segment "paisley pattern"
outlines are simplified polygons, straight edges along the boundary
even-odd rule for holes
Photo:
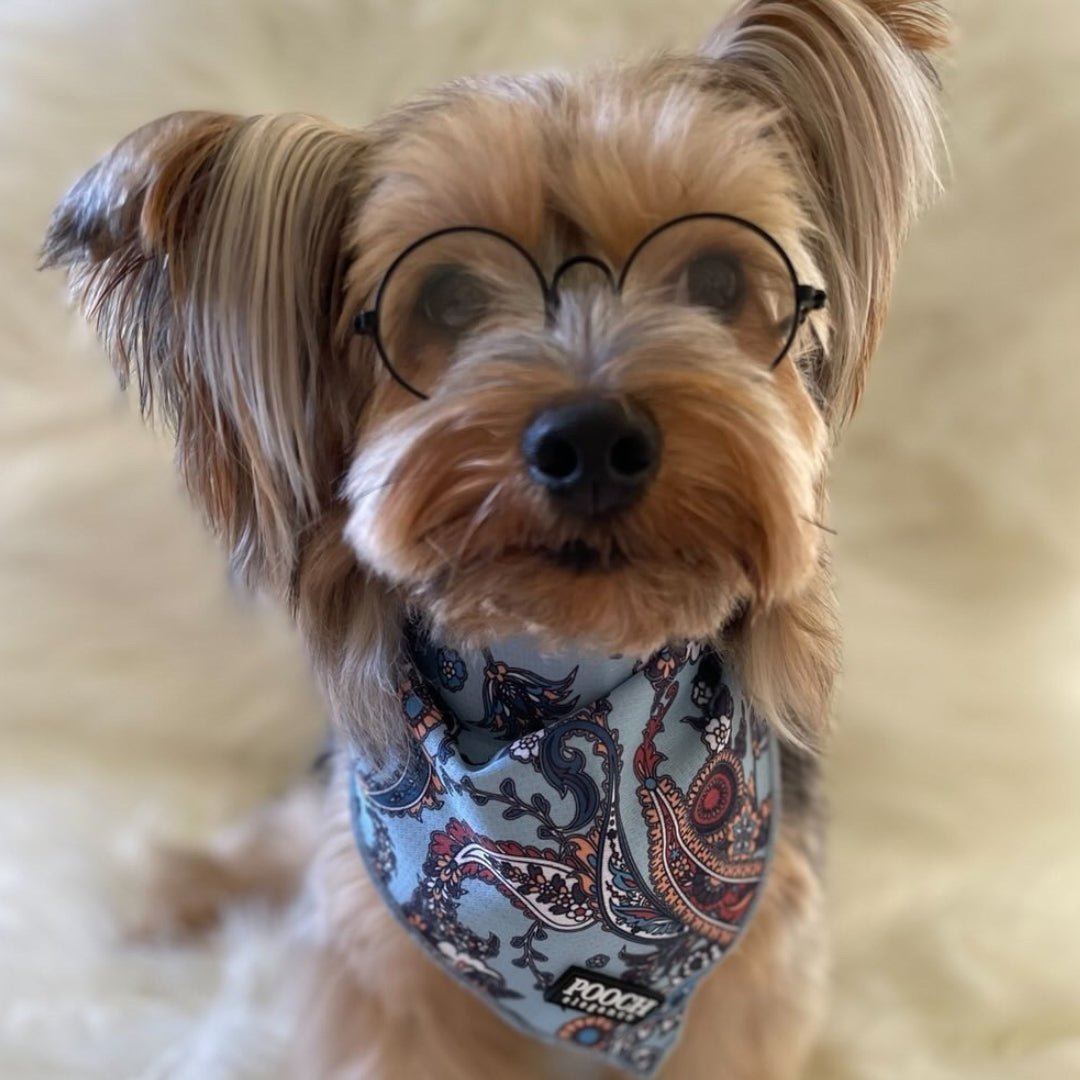
[[[649,1076],[675,1042],[686,1003],[702,975],[723,958],[745,930],[764,881],[777,813],[776,754],[769,726],[747,704],[720,654],[696,644],[662,650],[644,662],[604,657],[538,656],[526,640],[461,654],[412,637],[411,664],[398,693],[413,738],[410,758],[391,770],[369,770],[358,757],[353,763],[353,817],[360,852],[389,905],[441,963],[488,999],[512,1023],[529,1032],[603,1055],[621,1067]],[[570,967],[579,966],[664,996],[663,1004],[636,1025],[574,1011],[543,996]]]

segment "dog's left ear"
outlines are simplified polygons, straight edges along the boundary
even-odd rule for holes
[[[367,144],[366,136],[305,115],[242,117],[210,113],[181,113],[161,118],[131,134],[74,185],[55,211],[43,249],[43,265],[65,267],[76,299],[97,328],[124,385],[133,375],[145,411],[152,407],[175,429],[178,462],[190,491],[231,549],[235,565],[248,579],[287,590],[300,538],[333,498],[366,387],[364,373],[347,370],[349,336],[341,328],[347,254],[343,238],[358,199]]]
[[[950,26],[940,0],[744,0],[710,37],[703,50],[722,89],[762,105],[773,116],[792,159],[807,214],[817,233],[808,239],[826,276],[830,335],[816,378],[834,433],[846,422],[858,402],[869,360],[880,337],[899,248],[916,211],[938,184],[934,165],[940,137],[936,98],[937,80],[929,57],[947,43]]]

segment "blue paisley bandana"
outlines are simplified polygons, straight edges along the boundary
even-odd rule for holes
[[[409,761],[385,776],[354,758],[351,773],[354,829],[362,856],[390,908],[436,959],[511,1023],[530,1034],[593,1051],[621,1068],[650,1076],[677,1040],[686,1004],[701,977],[728,954],[746,929],[765,879],[771,846],[778,829],[778,756],[769,727],[748,705],[721,655],[697,644],[663,649],[645,662],[616,658],[540,654],[526,639],[463,654],[413,637],[399,701],[413,737]]]

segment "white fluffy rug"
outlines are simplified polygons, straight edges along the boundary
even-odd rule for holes
[[[178,491],[165,448],[143,432],[86,335],[63,310],[60,281],[33,273],[34,253],[52,203],[80,170],[134,125],[172,108],[305,109],[360,123],[411,89],[465,71],[561,64],[695,39],[724,6],[724,0],[553,0],[532,4],[471,0],[5,0],[0,5],[0,959],[0,1074],[5,1080],[269,1077],[289,1023],[274,992],[290,977],[280,928],[256,912],[238,916],[219,939],[194,949],[135,949],[117,940],[112,917],[125,886],[117,861],[147,829],[192,839],[282,784],[319,739],[320,715],[297,645],[282,617],[231,591],[221,561]],[[1065,1080],[1080,1076],[1080,547],[1080,360],[1080,11],[1075,0],[968,0],[960,6],[961,42],[947,76],[954,152],[952,195],[923,225],[910,249],[890,334],[867,400],[837,468],[834,517],[849,652],[831,778],[835,822],[831,879],[836,998],[812,1074],[818,1080]]]

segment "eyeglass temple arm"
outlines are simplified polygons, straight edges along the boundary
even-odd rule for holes
[[[811,312],[823,309],[827,301],[827,295],[824,290],[808,285],[799,285],[797,289],[797,305],[798,319],[800,326]]]
[[[354,318],[352,326],[354,334],[366,336],[371,335],[375,332],[377,322],[377,312],[373,309],[359,312]]]

